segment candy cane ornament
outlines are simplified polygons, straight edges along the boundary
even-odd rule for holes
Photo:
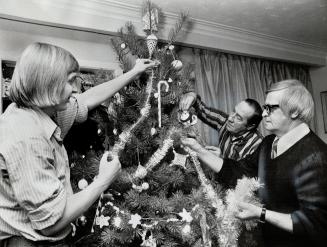
[[[161,85],[164,84],[165,86],[165,92],[168,92],[169,88],[169,83],[168,85],[167,81],[162,80],[158,82],[157,88],[158,92],[157,91],[158,103],[158,123],[160,129],[161,127]]]

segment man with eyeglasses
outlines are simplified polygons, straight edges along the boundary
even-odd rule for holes
[[[194,92],[190,92],[183,95],[180,101],[179,106],[180,110],[184,111],[188,109],[193,105],[196,110],[198,117],[205,123],[219,132],[219,137],[218,148],[213,146],[207,146],[206,148],[213,153],[222,155],[223,157],[238,160],[242,159],[254,152],[261,142],[262,138],[261,134],[256,130],[262,119],[262,110],[258,102],[252,99],[245,99],[236,105],[233,112],[229,114],[214,108],[208,107],[202,102],[200,96],[197,96]]]
[[[258,177],[263,186],[259,191],[259,197],[263,205],[262,209],[250,203],[238,203],[239,211],[235,216],[243,220],[256,219],[262,222],[261,227],[263,235],[264,246],[285,246],[289,247],[310,246],[326,246],[327,240],[327,145],[309,129],[308,124],[313,119],[314,109],[314,103],[311,95],[301,82],[295,80],[285,80],[272,85],[267,93],[263,115],[265,128],[272,134],[265,137],[256,151],[245,159],[238,161],[223,159],[213,155],[197,143],[195,139],[189,138],[183,139],[182,143],[196,151],[200,160],[216,172],[221,181],[227,186],[234,186],[237,180],[243,176]]]

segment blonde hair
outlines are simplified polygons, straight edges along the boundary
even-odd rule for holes
[[[56,46],[44,43],[33,43],[25,49],[16,65],[13,75],[10,87],[10,99],[18,105],[22,107],[32,108],[36,107],[40,108],[52,106],[59,104],[61,94],[67,82],[68,76],[70,73],[79,71],[79,65],[77,61],[71,53],[64,49]]]
[[[267,93],[274,91],[284,90],[283,96],[279,104],[282,111],[290,116],[294,113],[298,114],[297,118],[306,123],[309,123],[313,119],[314,113],[314,102],[311,94],[300,81],[293,79],[289,79],[291,80],[286,80],[282,81],[272,84],[270,88]]]

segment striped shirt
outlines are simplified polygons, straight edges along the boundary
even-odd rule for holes
[[[15,236],[22,236],[33,241],[41,241],[43,240],[54,241],[60,240],[67,236],[71,230],[69,226],[58,233],[54,236],[49,237],[41,235],[40,230],[55,224],[62,217],[66,204],[67,198],[73,193],[70,182],[70,174],[67,153],[62,143],[63,138],[71,127],[74,122],[81,122],[86,120],[88,111],[87,107],[79,102],[76,97],[71,97],[70,101],[66,110],[57,113],[55,122],[43,111],[24,108],[19,108],[13,103],[9,105],[4,114],[0,116],[0,191],[0,240]]]
[[[227,124],[228,114],[219,110],[209,107],[208,107],[202,102],[200,97],[198,96],[194,105],[197,111],[198,116],[202,121],[218,131],[219,133],[218,140],[219,138],[218,146],[221,150],[222,158],[227,158],[235,160],[239,160],[244,158],[255,151],[263,139],[261,135],[257,130],[253,130],[247,131],[243,134],[239,136],[235,136],[227,130]]]

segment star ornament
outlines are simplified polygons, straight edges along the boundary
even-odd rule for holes
[[[99,225],[100,229],[101,228],[104,226],[109,226],[109,222],[110,218],[111,217],[102,215],[101,216],[96,218],[96,224]]]
[[[174,166],[175,165],[180,166],[185,169],[186,169],[186,161],[188,157],[188,155],[181,154],[177,153],[173,148],[174,158],[174,159],[170,165],[170,166]]]
[[[192,222],[193,218],[191,215],[191,213],[186,211],[184,207],[183,210],[180,214],[179,212],[178,214],[181,218],[182,216],[182,220],[189,223]]]
[[[139,225],[141,224],[141,216],[138,214],[133,214],[132,216],[131,214],[131,218],[128,223],[132,225],[133,228],[135,228]]]

